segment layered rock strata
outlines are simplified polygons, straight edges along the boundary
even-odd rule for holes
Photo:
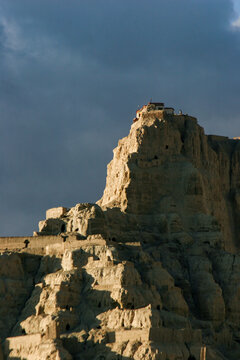
[[[120,141],[108,169],[107,182],[103,197],[95,204],[78,204],[71,209],[63,208],[47,210],[47,219],[39,223],[39,232],[24,245],[23,239],[18,239],[14,250],[14,240],[5,240],[0,258],[0,337],[5,340],[2,344],[2,351],[8,359],[69,359],[178,360],[202,359],[205,350],[207,359],[240,359],[240,287],[239,225],[240,207],[240,181],[240,141],[217,136],[207,136],[194,118],[186,115],[170,115],[162,111],[144,113],[132,126],[129,135]]]

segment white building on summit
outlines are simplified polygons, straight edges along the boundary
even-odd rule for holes
[[[159,111],[163,111],[167,114],[172,115],[174,114],[174,108],[164,106],[164,103],[158,102],[150,102],[146,105],[143,105],[142,108],[136,111],[136,116],[133,121],[134,122],[136,121],[145,113]]]

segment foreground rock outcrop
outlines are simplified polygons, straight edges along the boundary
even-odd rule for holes
[[[34,237],[26,239],[14,239],[0,239],[0,334],[4,356],[10,359],[124,359],[188,360],[204,358],[206,349],[206,359],[240,359],[240,259],[239,252],[240,182],[240,141],[217,136],[206,136],[194,117],[186,115],[175,115],[170,111],[151,109],[141,113],[132,126],[129,135],[120,141],[108,169],[106,186],[103,196],[96,204],[84,203],[71,208],[56,208],[47,211],[47,218],[39,223],[39,230]]]

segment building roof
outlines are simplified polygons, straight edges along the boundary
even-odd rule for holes
[[[164,106],[164,103],[156,102],[150,102],[148,103],[156,106]]]

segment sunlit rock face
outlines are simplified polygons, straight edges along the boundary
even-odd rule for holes
[[[145,112],[135,119],[128,136],[120,141],[108,168],[106,186],[103,196],[96,204],[86,203],[77,205],[72,208],[58,207],[47,211],[46,220],[39,222],[39,231],[28,241],[18,238],[14,249],[14,238],[0,240],[0,336],[3,340],[0,352],[8,359],[35,359],[153,360],[180,360],[203,359],[206,350],[206,360],[240,359],[240,257],[238,253],[240,242],[238,229],[240,212],[240,173],[239,141],[217,136],[206,136],[194,117],[186,115],[175,115],[162,110]]]
[[[239,222],[240,208],[240,141],[236,139],[229,139],[225,137],[205,135],[203,129],[197,123],[196,119],[187,115],[169,115],[159,114],[158,119],[150,112],[142,117],[132,125],[129,135],[125,138],[119,141],[118,146],[114,151],[114,156],[108,167],[106,187],[103,196],[98,204],[105,208],[119,207],[122,211],[129,214],[159,216],[164,215],[177,218],[178,226],[189,233],[215,232],[216,237],[222,237],[225,249],[233,252],[240,242]],[[156,220],[156,226],[160,223]]]

